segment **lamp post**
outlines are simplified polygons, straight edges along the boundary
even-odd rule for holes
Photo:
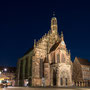
[[[3,70],[5,74],[5,78],[7,75],[6,76],[7,69],[8,68],[4,68],[4,70]],[[7,86],[8,81],[7,83],[7,77],[6,79],[4,78],[6,85],[5,83],[6,88]]]
[[[0,78],[2,73],[0,70]],[[2,82],[2,80],[0,80],[0,85]]]

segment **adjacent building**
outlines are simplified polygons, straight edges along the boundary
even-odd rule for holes
[[[19,58],[17,65],[17,75],[16,82],[17,80],[17,85],[22,86],[28,86],[26,85],[33,86],[55,86],[60,87],[67,86],[71,86],[75,85],[74,82],[78,82],[74,79],[76,79],[74,75],[75,71],[75,68],[73,68],[73,64],[77,69],[77,66],[72,63],[71,59],[71,55],[70,50],[67,50],[66,45],[64,40],[64,36],[62,31],[60,36],[58,30],[57,18],[56,17],[52,17],[51,22],[51,27],[47,34],[45,32],[45,35],[39,40],[38,41],[34,40],[34,44],[32,48],[25,53],[23,57]],[[84,78],[86,78],[86,76],[82,76]],[[80,67],[81,65],[79,64],[78,66]],[[83,73],[81,74],[83,75]],[[89,77],[90,79],[90,76]]]
[[[73,65],[73,78],[76,86],[90,86],[90,62],[88,60],[75,57],[75,59]]]

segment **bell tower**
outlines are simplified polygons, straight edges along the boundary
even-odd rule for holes
[[[51,31],[53,32],[57,32],[58,27],[57,22],[57,17],[56,19],[55,14],[53,14],[53,16],[51,20]]]

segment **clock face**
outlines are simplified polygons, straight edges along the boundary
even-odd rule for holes
[[[65,45],[64,41],[62,41],[61,44],[64,45]]]

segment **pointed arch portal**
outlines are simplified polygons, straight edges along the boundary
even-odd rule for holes
[[[53,74],[53,86],[56,86],[56,71],[54,69]]]

